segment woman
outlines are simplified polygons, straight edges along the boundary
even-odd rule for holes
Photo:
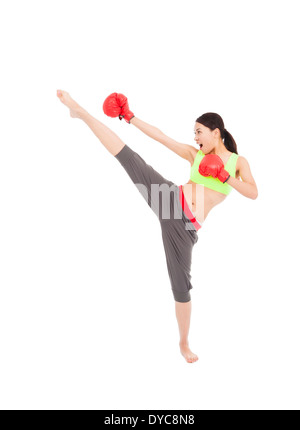
[[[123,94],[112,93],[104,102],[103,109],[106,114],[112,117],[124,118],[126,122],[132,124],[147,135],[163,144],[191,164],[191,174],[189,182],[179,187],[172,182],[165,179],[127,145],[110,129],[92,116],[71,98],[67,92],[58,90],[57,95],[62,103],[69,107],[71,117],[82,119],[99,139],[106,148],[120,163],[124,168],[158,218],[161,226],[162,236],[166,257],[167,266],[175,302],[175,310],[179,328],[180,338],[180,350],[187,362],[191,363],[197,361],[199,357],[190,350],[188,340],[191,312],[191,299],[189,291],[192,287],[190,274],[193,248],[198,239],[198,232],[211,209],[224,200],[233,187],[245,197],[256,199],[258,194],[257,187],[250,170],[247,160],[243,156],[238,156],[236,144],[230,133],[225,130],[222,118],[217,113],[206,113],[197,119],[194,126],[195,138],[198,148],[177,142],[167,136],[157,128],[144,122],[136,117],[129,109],[127,98]]]

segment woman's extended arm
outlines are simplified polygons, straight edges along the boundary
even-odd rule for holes
[[[181,157],[187,160],[192,164],[195,156],[193,152],[197,149],[190,145],[180,143],[169,137],[165,135],[162,131],[155,127],[143,121],[136,117],[131,119],[130,124],[132,124],[142,131],[144,133],[155,140],[161,143]]]
[[[227,183],[234,188],[244,196],[255,200],[258,196],[258,192],[256,184],[251,172],[249,164],[245,157],[239,156],[238,160],[239,164],[239,174],[242,180],[242,182],[238,179],[231,176],[228,180]]]

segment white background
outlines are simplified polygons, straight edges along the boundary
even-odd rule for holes
[[[299,67],[298,54],[299,26],[297,1],[133,1],[51,1],[2,2],[0,9],[1,60],[0,195],[0,409],[299,409],[300,358],[299,337],[299,208]],[[107,117],[102,110],[103,101],[111,92],[121,92],[128,97],[130,108],[137,117],[159,128],[166,134],[180,142],[194,144],[194,122],[201,114],[212,111],[221,114],[227,129],[237,142],[238,152],[248,160],[259,191],[257,200],[248,199],[235,191],[209,214],[193,252],[192,277],[192,315],[189,346],[200,357],[197,363],[187,364],[178,350],[179,337],[173,298],[167,271],[159,223],[123,169],[81,120],[70,118],[68,109],[56,98],[56,89],[64,89],[90,113],[112,129],[133,149],[166,178],[180,185],[189,181],[190,164],[124,121]]]

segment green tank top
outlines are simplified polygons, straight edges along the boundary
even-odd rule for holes
[[[199,166],[201,162],[205,155],[201,150],[199,150],[194,160],[194,162],[191,168],[190,180],[198,184],[202,184],[206,187],[227,195],[232,191],[232,188],[227,182],[223,183],[217,178],[213,178],[212,176],[207,177],[203,176],[199,173]],[[236,166],[237,160],[239,155],[235,153],[232,153],[224,168],[230,175],[235,178],[236,172]]]

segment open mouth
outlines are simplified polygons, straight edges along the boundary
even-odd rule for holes
[[[200,150],[203,146],[203,144],[200,144]]]

